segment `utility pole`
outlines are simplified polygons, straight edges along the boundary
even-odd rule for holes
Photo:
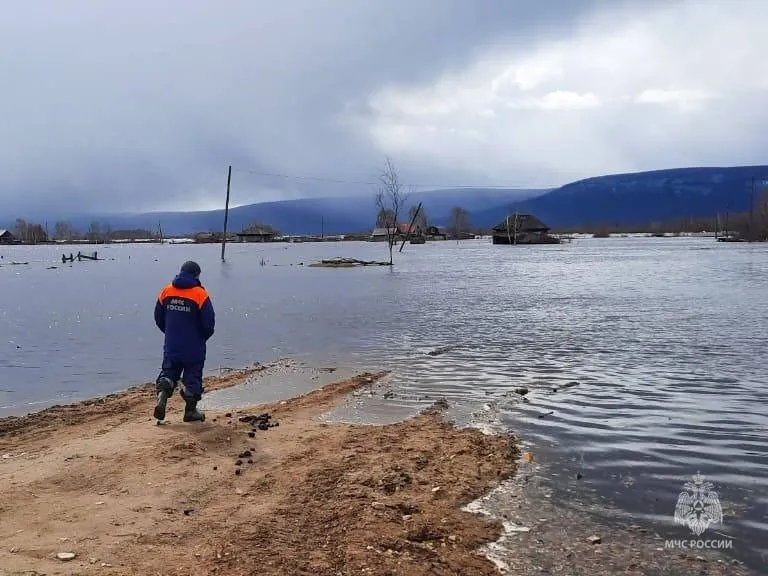
[[[750,201],[749,214],[749,219],[748,234],[749,236],[748,241],[751,242],[753,241],[753,216],[754,198],[755,182],[755,178],[756,177],[752,176],[751,183]]]
[[[225,250],[227,234],[228,216],[229,205],[230,195],[230,189],[232,166],[229,164],[228,171],[226,193],[225,213],[224,220],[224,227],[223,232],[221,254],[221,258],[222,262],[225,261]]]
[[[402,252],[402,250],[406,241],[410,235],[410,232],[418,215],[420,211],[422,206],[422,202],[420,202],[410,221],[409,226],[404,236],[400,247],[398,252]]]

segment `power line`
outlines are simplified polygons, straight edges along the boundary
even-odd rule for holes
[[[329,183],[361,185],[370,186],[376,186],[381,184],[381,182],[344,179],[314,176],[303,176],[282,174],[245,169],[233,168],[234,172],[246,173],[255,175],[293,180],[313,181]],[[559,185],[542,186],[506,185],[453,185],[401,184],[406,188],[427,188],[431,189],[448,188],[481,189],[527,189],[558,188]]]

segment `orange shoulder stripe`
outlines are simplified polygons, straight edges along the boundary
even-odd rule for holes
[[[168,298],[175,297],[189,299],[196,303],[197,307],[201,309],[208,297],[207,291],[203,288],[198,286],[190,289],[179,289],[170,284],[160,292],[159,299],[162,303]]]

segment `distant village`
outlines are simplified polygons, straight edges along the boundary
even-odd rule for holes
[[[511,213],[489,230],[471,226],[469,212],[456,206],[451,212],[447,225],[440,226],[429,223],[425,215],[411,210],[407,218],[394,218],[385,210],[380,211],[372,228],[368,231],[333,234],[289,235],[268,224],[254,223],[236,232],[227,232],[226,242],[249,243],[286,242],[363,241],[421,244],[429,241],[460,240],[490,237],[494,244],[544,244],[557,243],[577,235],[585,235],[597,238],[629,234],[651,236],[713,236],[722,241],[749,241],[751,229],[753,240],[763,241],[768,238],[768,217],[761,213],[753,219],[746,214],[732,214],[730,219],[687,218],[666,222],[652,222],[645,226],[627,226],[600,224],[553,231],[535,215]],[[206,231],[182,236],[164,235],[159,224],[155,230],[141,229],[122,230],[113,228],[107,223],[93,222],[85,232],[80,232],[66,222],[57,222],[51,231],[47,225],[17,219],[13,229],[0,229],[0,245],[143,243],[222,243],[224,236],[220,231]]]
[[[382,241],[407,239],[414,243],[430,240],[468,239],[483,235],[486,231],[470,229],[468,212],[457,207],[453,213],[453,223],[448,226],[429,225],[423,216],[407,223],[392,223],[391,218],[386,212],[380,213],[375,224],[370,231],[340,234],[286,235],[270,224],[254,223],[237,232],[227,232],[227,242],[306,242],[333,241]],[[174,242],[179,243],[222,243],[224,232],[199,232],[191,235],[177,236],[164,236],[160,225],[154,230],[140,229],[124,230],[114,229],[107,223],[92,223],[86,232],[79,232],[67,222],[57,222],[52,231],[45,225],[17,219],[14,229],[0,229],[0,244],[6,245],[17,244],[94,244],[139,242],[144,243]]]
[[[424,230],[415,225],[399,224],[394,228],[378,227],[367,233],[328,234],[314,235],[283,235],[276,229],[268,225],[254,224],[238,232],[227,233],[227,242],[290,242],[351,241],[387,241],[390,235],[398,241],[407,238],[417,243],[421,240],[443,240],[459,238],[464,239],[475,238],[482,233],[463,232],[459,235],[451,234],[443,227],[431,226]],[[113,230],[96,234],[73,234],[65,235],[31,234],[22,230],[0,229],[0,245],[24,244],[28,245],[41,244],[95,244],[118,243],[158,243],[162,242],[179,243],[221,243],[223,239],[223,232],[200,232],[190,235],[165,237],[149,230]]]
[[[550,233],[549,228],[535,216],[524,214],[511,214],[493,228],[486,230],[472,227],[469,212],[461,207],[453,207],[446,226],[431,225],[420,205],[410,209],[407,215],[399,215],[391,210],[382,208],[378,213],[374,224],[369,231],[340,234],[302,235],[284,235],[276,228],[268,224],[255,223],[237,232],[227,232],[226,241],[240,243],[354,241],[423,244],[429,241],[462,240],[491,237],[494,244],[519,244],[559,243],[561,238]],[[51,234],[47,226],[18,219],[14,230],[0,230],[0,244],[95,244],[118,243],[221,243],[224,238],[223,232],[203,232],[181,237],[164,236],[159,225],[156,230],[116,230],[106,223],[93,222],[85,233],[78,233],[68,222],[57,222]]]

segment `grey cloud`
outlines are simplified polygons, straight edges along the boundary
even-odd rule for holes
[[[428,0],[396,0],[376,2],[294,0],[283,2],[137,1],[124,3],[53,1],[15,4],[0,18],[0,75],[4,80],[0,100],[0,195],[7,212],[59,213],[82,207],[96,211],[196,208],[221,198],[227,164],[267,172],[322,175],[356,179],[372,175],[384,156],[365,134],[339,121],[346,106],[359,106],[378,86],[421,84],[470,64],[480,50],[492,43],[521,44],[568,29],[580,15],[608,4],[600,1]],[[235,201],[276,200],[282,195],[350,193],[344,186],[300,184],[236,172]],[[411,180],[427,182],[468,174],[441,169],[398,158]]]

